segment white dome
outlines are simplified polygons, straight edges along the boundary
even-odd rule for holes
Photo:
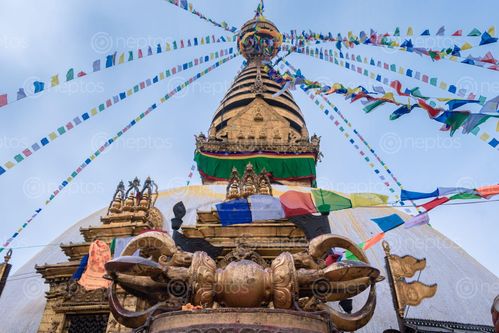
[[[420,281],[430,284],[438,282],[438,290],[433,298],[424,300],[419,307],[411,307],[407,317],[487,325],[491,325],[490,306],[498,291],[499,279],[470,256],[456,244],[429,226],[423,226],[410,229],[398,228],[387,233],[385,238],[391,245],[392,253],[402,255],[409,254],[419,258],[427,257],[427,267],[421,274]],[[23,278],[31,275],[25,273],[34,272],[34,266],[46,263],[52,264],[68,260],[60,248],[52,246],[44,248],[10,278],[0,299],[0,316],[2,320],[2,332],[17,333],[36,333],[45,305],[45,292],[48,288],[41,277]],[[172,208],[177,201],[183,201],[188,212],[184,220],[185,225],[195,224],[197,209],[208,209],[225,198],[225,186],[218,185],[181,187],[161,192],[155,206],[163,213],[168,228],[169,220],[173,217]],[[378,226],[369,219],[396,213],[406,220],[408,216],[391,208],[358,208],[333,212],[330,216],[331,229],[333,233],[348,237],[357,243],[367,240],[380,231]],[[395,312],[387,279],[377,285],[377,304],[375,313],[370,323],[358,332],[368,332],[379,333],[388,328],[398,328]],[[55,239],[52,243],[81,242],[83,239],[79,232],[79,228],[100,224],[99,217],[105,214],[106,209],[103,209],[76,223]],[[382,271],[382,275],[386,277],[383,248],[378,244],[366,251],[371,264]],[[304,188],[281,186],[274,186],[274,196],[291,189],[308,190]],[[354,303],[354,309],[360,307],[363,300],[362,294]]]

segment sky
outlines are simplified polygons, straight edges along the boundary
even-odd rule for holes
[[[44,210],[13,243],[14,255],[11,262],[15,271],[47,244],[73,224],[108,204],[119,181],[151,176],[162,189],[185,185],[193,161],[194,135],[202,131],[206,133],[215,110],[242,64],[242,57],[237,57],[206,76],[170,100],[132,129],[90,165],[49,205],[44,208],[44,202],[58,185],[108,138],[112,136],[167,92],[205,67],[198,66],[143,90],[62,136],[0,177],[1,201],[0,242],[4,242],[41,206]],[[0,0],[0,92],[14,93],[21,87],[30,88],[34,79],[48,82],[51,76],[58,73],[60,78],[72,67],[91,72],[92,61],[115,51],[119,53],[180,39],[228,33],[164,1],[98,0],[48,1]],[[499,153],[476,137],[457,132],[452,138],[422,112],[414,112],[395,121],[387,119],[392,107],[382,107],[368,114],[363,113],[360,102],[352,104],[332,95],[331,99],[377,152],[407,189],[428,193],[439,186],[476,187],[499,183]],[[267,0],[264,14],[284,32],[293,29],[340,33],[365,31],[392,32],[398,26],[403,32],[411,25],[417,35],[427,28],[433,33],[444,24],[448,35],[459,28],[466,32],[476,27],[481,31],[498,22],[499,2],[491,0],[479,3],[448,1],[325,1]],[[62,124],[98,105],[112,96],[164,70],[232,44],[228,43],[200,46],[157,55],[101,71],[7,106],[0,109],[0,162],[3,163]],[[305,116],[309,131],[321,136],[321,149],[325,157],[317,166],[318,186],[344,192],[386,192],[385,187],[352,146],[303,93],[297,90],[292,93]],[[444,206],[430,212],[432,226],[458,244],[492,272],[499,276],[499,241],[499,203],[491,201],[480,204]],[[499,73],[449,61],[430,62],[429,58],[367,46],[359,46],[354,53],[415,69],[477,92],[489,98],[499,95]],[[309,78],[326,83],[372,86],[375,82],[343,68],[299,54],[292,54],[287,59]],[[253,16],[258,0],[193,0],[194,8],[211,18],[238,27]],[[367,66],[410,87],[419,86],[425,95],[447,97],[444,91],[403,76]],[[446,37],[416,38],[412,39],[419,46],[443,48],[453,41]],[[482,55],[489,51],[499,57],[499,46],[494,44],[471,50],[465,54]],[[489,121],[483,128],[497,137],[496,121]],[[200,184],[197,173],[191,184]],[[461,38],[457,42],[472,41],[477,39]]]

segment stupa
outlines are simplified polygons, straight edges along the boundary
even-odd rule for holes
[[[8,332],[71,333],[137,332],[172,333],[307,333],[353,331],[364,332],[493,332],[490,326],[490,304],[496,295],[493,288],[476,288],[472,294],[467,293],[466,283],[495,286],[499,280],[455,244],[428,226],[406,230],[399,227],[386,235],[384,244],[365,252],[355,245],[379,232],[370,218],[396,214],[406,221],[408,216],[390,207],[353,208],[312,215],[325,224],[313,232],[285,217],[225,225],[218,205],[257,196],[268,199],[277,198],[290,191],[308,194],[317,185],[315,168],[319,155],[319,137],[310,137],[302,114],[289,91],[273,97],[281,88],[267,77],[263,66],[277,54],[281,40],[280,33],[273,23],[259,15],[243,25],[238,40],[239,50],[248,61],[217,109],[207,135],[199,134],[196,139],[196,159],[203,184],[160,191],[149,177],[143,184],[137,179],[118,185],[107,207],[76,223],[53,242],[61,244],[61,249],[45,248],[15,274],[23,274],[35,270],[43,276],[7,281],[0,302],[2,329]],[[74,276],[93,243],[97,241],[110,245],[127,237],[132,237],[122,251],[115,250],[114,258],[105,264],[107,287],[88,290],[79,285]],[[342,248],[350,251],[359,261],[340,261],[329,265],[325,259],[331,248]],[[405,280],[424,270],[421,281],[411,283]],[[233,220],[243,213],[228,212]],[[339,302],[352,300],[350,307]]]

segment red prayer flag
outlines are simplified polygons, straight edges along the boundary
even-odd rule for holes
[[[458,30],[451,35],[453,36],[462,36],[462,30]]]
[[[396,90],[397,94],[401,96],[409,96],[409,94],[406,94],[401,91],[402,85],[399,80],[395,80],[390,83],[390,85],[391,87]]]
[[[493,185],[480,187],[476,189],[476,190],[480,196],[487,199],[494,195],[495,195],[499,194],[499,184],[497,185]]]
[[[436,198],[418,207],[422,207],[427,211],[429,211],[434,208],[445,203],[445,202],[449,201],[449,198],[447,197],[439,197],[441,198]]]
[[[435,108],[434,108],[428,104],[422,99],[419,99],[418,101],[418,105],[422,108],[428,112],[428,114],[431,118],[435,118],[440,112],[440,110]]]
[[[0,107],[4,106],[8,104],[7,94],[2,94],[4,95],[0,95]]]
[[[291,217],[296,216],[316,213],[317,211],[312,199],[311,194],[297,191],[287,191],[279,198],[284,211],[286,217]]]

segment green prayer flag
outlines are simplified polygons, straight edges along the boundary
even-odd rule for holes
[[[364,111],[367,113],[371,112],[373,110],[378,107],[382,105],[387,102],[381,100],[377,100],[367,105],[363,108],[363,112]]]
[[[359,258],[354,255],[351,251],[347,250],[346,250],[344,255],[344,259],[346,260],[361,261]],[[358,244],[358,246],[361,250],[364,246],[365,242],[363,242]]]
[[[338,194],[330,191],[319,189],[312,189],[312,193],[314,201],[317,207],[319,212],[333,211],[345,209],[352,208],[351,200]]]
[[[437,79],[438,78],[434,77],[430,79],[430,84],[434,86],[438,85],[437,84]]]
[[[399,27],[396,27],[394,34],[394,36],[400,36],[400,31]]]
[[[466,36],[480,36],[481,34],[481,32],[476,28],[475,28]]]
[[[469,116],[469,112],[451,112],[450,116],[446,119],[445,123],[450,127],[450,135],[452,136],[455,132],[464,122]]]
[[[113,238],[113,239],[110,245],[110,250],[112,254],[114,254],[116,242],[116,238]]]
[[[476,199],[480,199],[482,198],[478,195],[473,193],[459,193],[450,197],[449,200],[459,200]]]
[[[70,69],[69,69],[66,75],[66,81],[69,81],[74,79],[74,69],[72,68]]]

